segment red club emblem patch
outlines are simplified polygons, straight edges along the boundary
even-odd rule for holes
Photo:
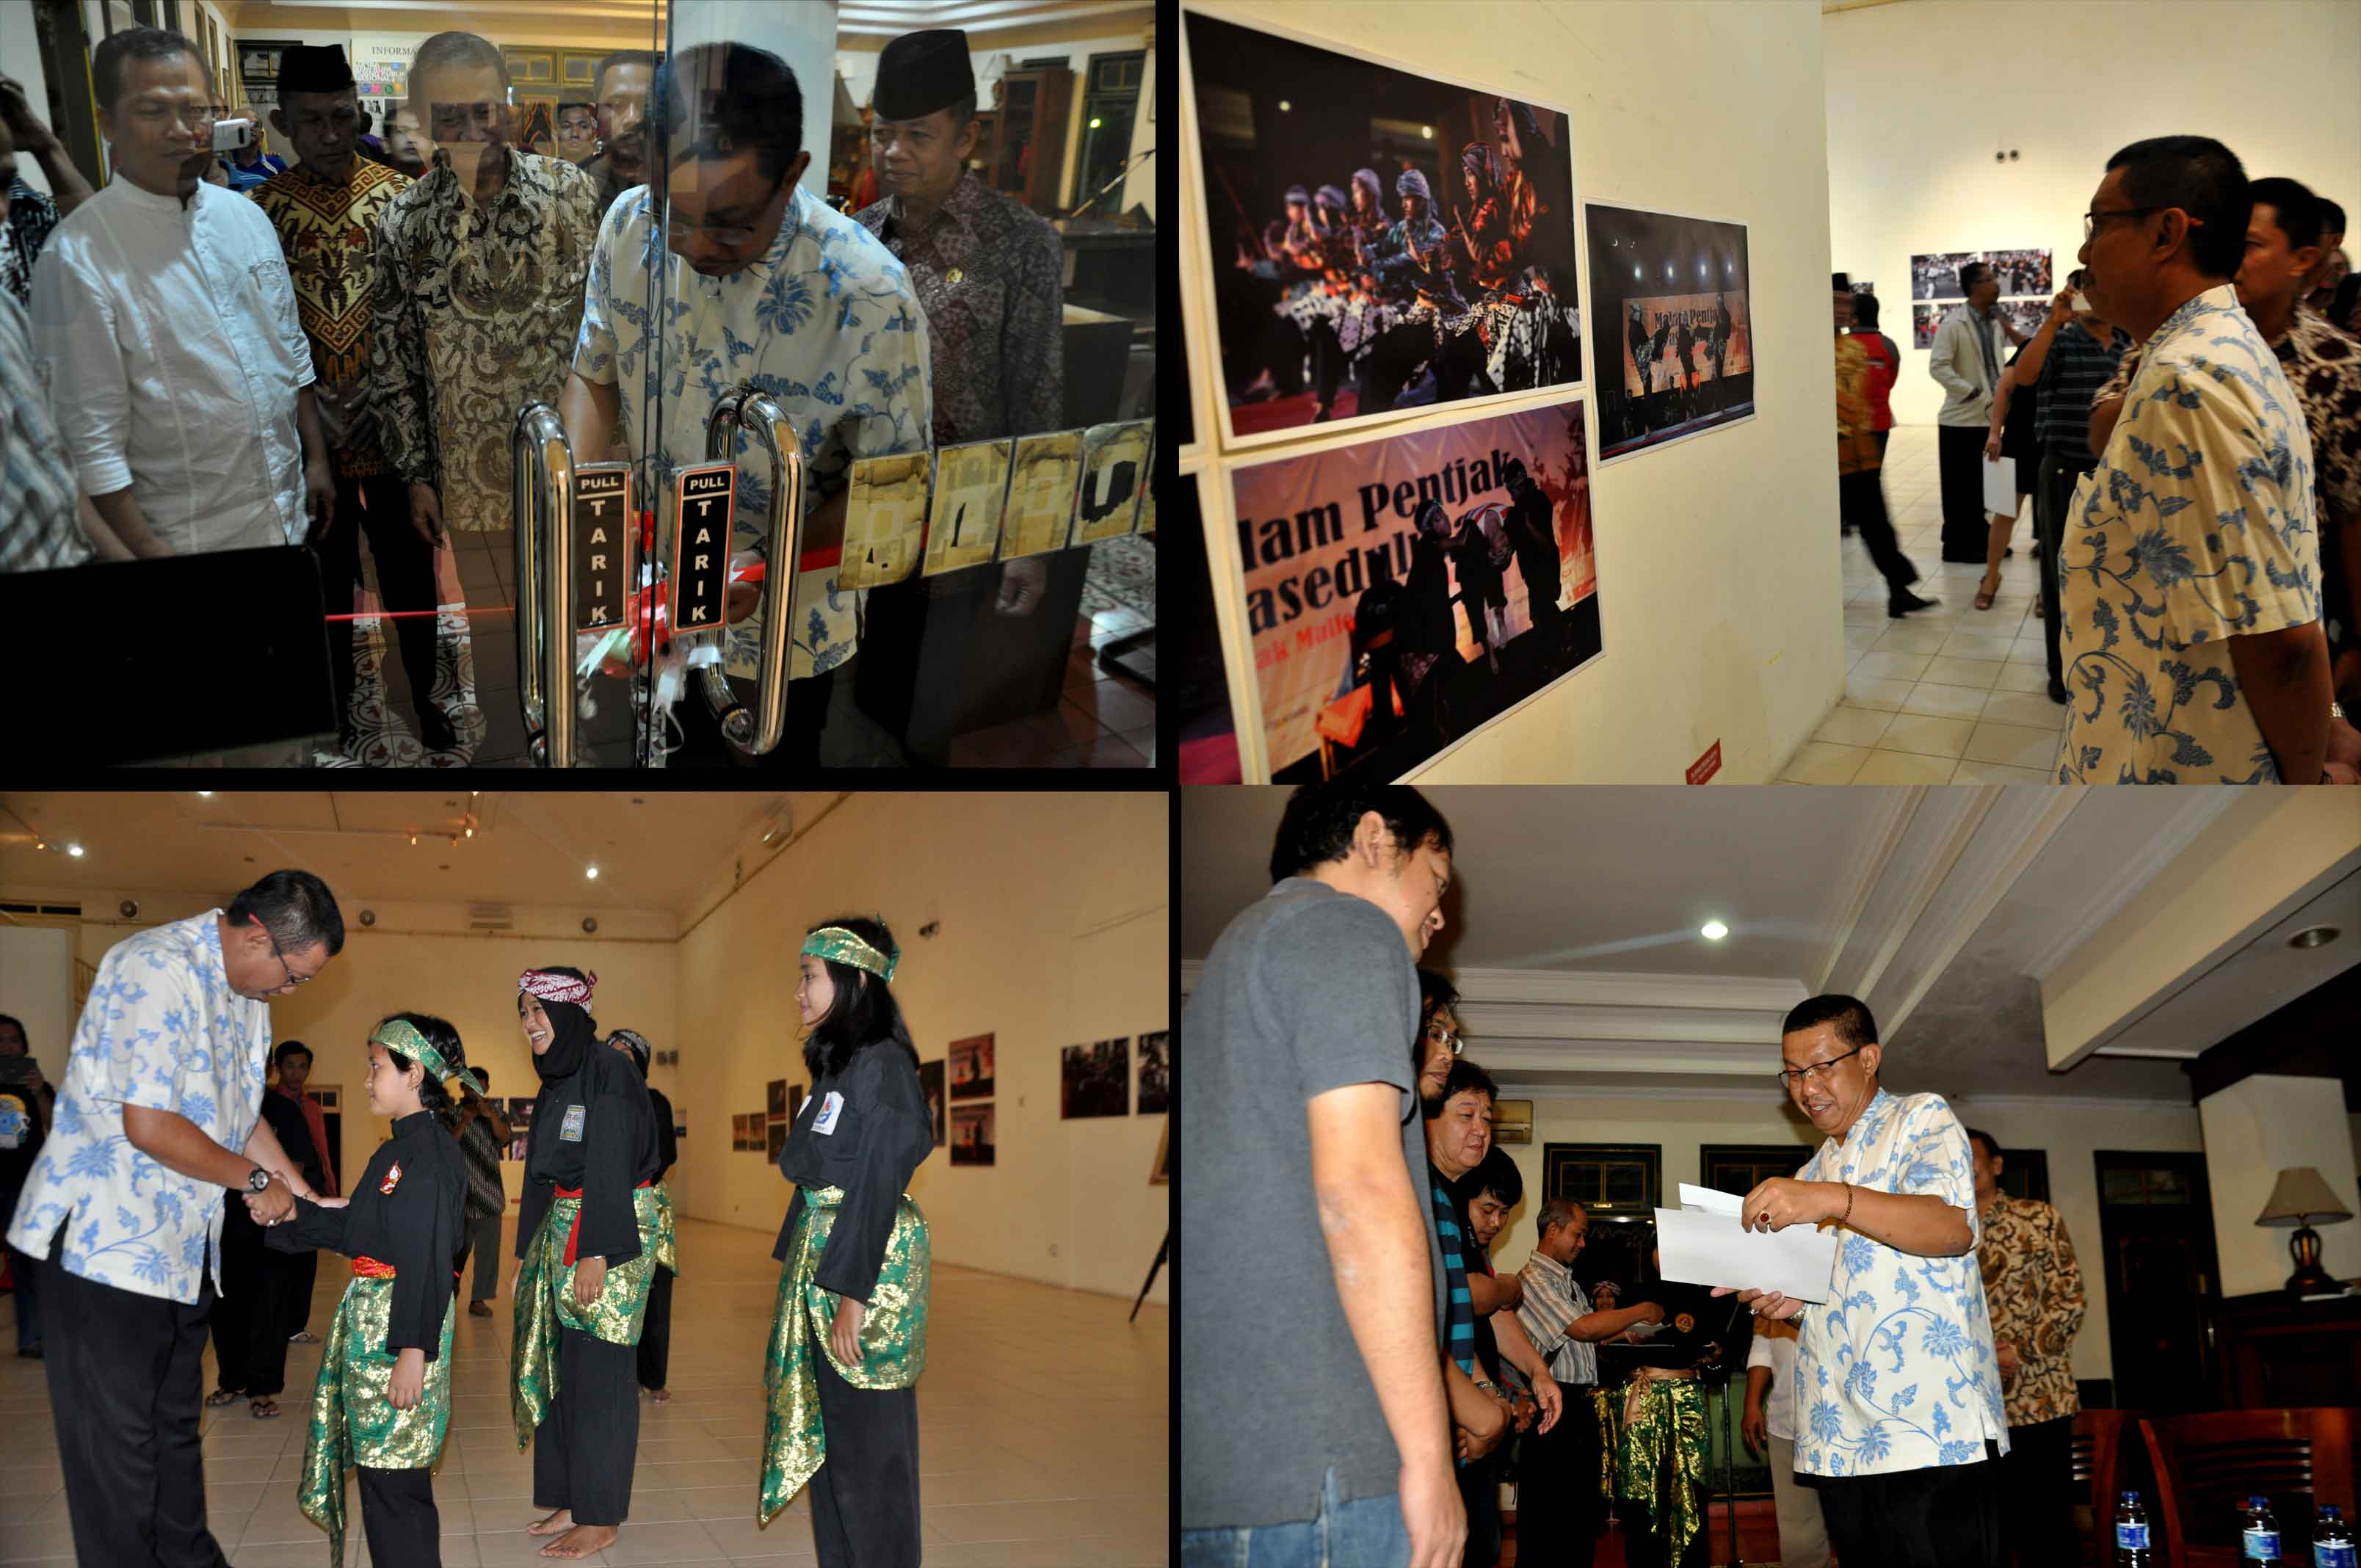
[[[397,1161],[390,1168],[379,1188],[380,1194],[390,1194],[394,1191],[401,1177],[401,1168]]]

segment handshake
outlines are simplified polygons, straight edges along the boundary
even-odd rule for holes
[[[240,1194],[251,1216],[258,1223],[267,1227],[276,1226],[294,1217],[296,1194],[281,1173],[272,1171],[265,1187],[259,1191],[247,1191]],[[320,1198],[317,1194],[306,1192],[302,1195],[324,1207],[343,1207],[346,1200]]]

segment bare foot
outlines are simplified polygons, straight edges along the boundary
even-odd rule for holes
[[[651,1396],[652,1402],[660,1404],[669,1402],[672,1398],[668,1388],[660,1388],[653,1391]]]
[[[574,1527],[570,1508],[559,1508],[527,1527],[527,1533],[538,1537],[559,1535]]]
[[[571,1560],[589,1557],[617,1541],[619,1530],[612,1526],[577,1525],[564,1536],[542,1550],[541,1556]]]

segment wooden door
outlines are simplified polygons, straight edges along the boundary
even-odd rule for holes
[[[2205,1157],[2202,1155],[2098,1151],[2094,1156],[2101,1203],[2100,1268],[2103,1273],[2117,1404],[2121,1409],[2171,1413],[2210,1408],[2213,1385],[2203,1329],[2204,1313],[2218,1298],[2219,1283]],[[2084,1272],[2093,1272],[2093,1260],[2084,1257]]]

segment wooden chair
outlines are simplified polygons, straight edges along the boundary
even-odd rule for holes
[[[2352,1519],[2356,1491],[2353,1437],[2355,1410],[2344,1408],[2236,1410],[2140,1420],[2141,1431],[2153,1464],[2158,1502],[2150,1518],[2161,1532],[2169,1568],[2238,1568],[2236,1525],[2239,1503],[2249,1495],[2268,1495],[2289,1541],[2309,1541],[2311,1521],[2320,1506],[2336,1505]],[[2290,1518],[2294,1498],[2301,1497],[2301,1513]]]
[[[2083,1409],[2075,1416],[2071,1443],[2073,1478],[2086,1487],[2092,1509],[2092,1535],[2082,1542],[2082,1562],[2096,1564],[2112,1563],[2114,1511],[2121,1481],[2121,1442],[2127,1413],[2121,1410]]]

